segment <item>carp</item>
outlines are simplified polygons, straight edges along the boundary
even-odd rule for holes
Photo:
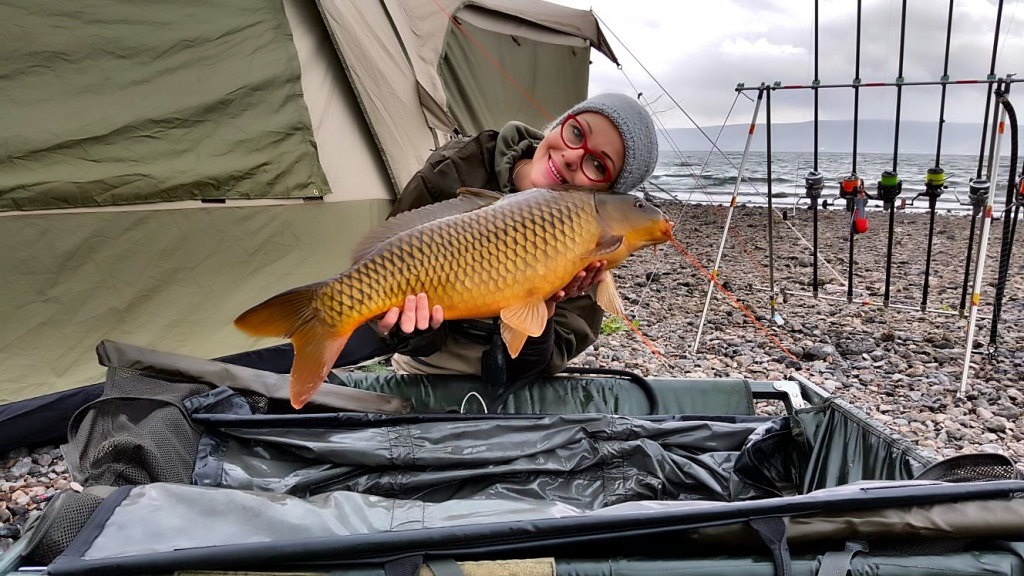
[[[295,348],[290,380],[291,405],[299,410],[320,386],[355,329],[403,303],[408,294],[426,293],[430,303],[443,307],[445,320],[500,317],[500,333],[512,357],[517,357],[527,337],[540,335],[549,321],[545,301],[567,285],[574,276],[592,262],[604,260],[611,269],[638,249],[671,240],[673,226],[659,209],[632,195],[580,189],[534,189],[503,196],[486,190],[462,188],[456,198],[400,214],[368,233],[354,249],[351,267],[331,279],[287,290],[243,312],[233,321],[236,327],[251,336],[289,338]],[[622,303],[610,274],[595,284],[595,300],[608,312],[622,315]]]

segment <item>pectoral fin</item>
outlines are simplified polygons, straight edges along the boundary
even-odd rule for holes
[[[504,309],[500,311],[502,337],[512,357],[517,357],[529,335],[535,337],[542,334],[548,321],[547,307],[543,299],[537,297]]]
[[[606,311],[617,316],[625,315],[623,303],[610,273],[605,273],[605,279],[597,283],[595,297],[598,304]]]
[[[609,254],[614,252],[621,246],[625,236],[619,235],[606,235],[601,237],[591,254],[591,256],[599,256]]]

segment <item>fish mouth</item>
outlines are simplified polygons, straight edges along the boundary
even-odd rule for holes
[[[568,180],[563,176],[561,172],[556,166],[553,160],[553,157],[549,154],[547,162],[547,166],[551,174],[555,181],[563,185],[569,184]]]
[[[659,231],[662,236],[662,241],[667,241],[673,238],[673,230],[675,225],[674,222],[667,220],[663,221]]]

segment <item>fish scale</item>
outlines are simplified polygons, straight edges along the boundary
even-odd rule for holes
[[[292,406],[301,408],[321,383],[355,329],[395,307],[402,307],[408,295],[426,293],[430,304],[442,306],[446,320],[502,316],[502,336],[513,356],[517,355],[528,335],[541,333],[548,317],[544,302],[590,263],[605,259],[612,267],[638,248],[670,239],[671,225],[660,211],[631,196],[587,191],[530,190],[501,197],[482,191],[470,191],[460,198],[401,215],[365,241],[373,243],[361,249],[356,261],[347,271],[323,282],[286,291],[242,313],[234,324],[251,335],[291,338],[296,352],[291,375]],[[597,284],[596,297],[606,310],[621,310],[621,303],[610,278]]]

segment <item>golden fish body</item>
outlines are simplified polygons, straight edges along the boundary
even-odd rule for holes
[[[477,190],[462,191],[459,198],[398,215],[373,232],[356,249],[355,262],[346,271],[324,282],[287,291],[239,315],[234,324],[251,335],[290,337],[295,347],[291,386],[291,402],[297,409],[306,403],[324,379],[352,332],[359,326],[404,303],[406,296],[425,292],[431,304],[442,306],[446,320],[502,316],[502,336],[514,358],[528,337],[541,334],[548,320],[545,302],[591,262],[605,259],[612,268],[638,248],[669,240],[672,226],[659,210],[632,196],[589,191],[536,189],[504,196]],[[597,299],[606,310],[621,312],[621,304],[610,277],[597,285]]]

